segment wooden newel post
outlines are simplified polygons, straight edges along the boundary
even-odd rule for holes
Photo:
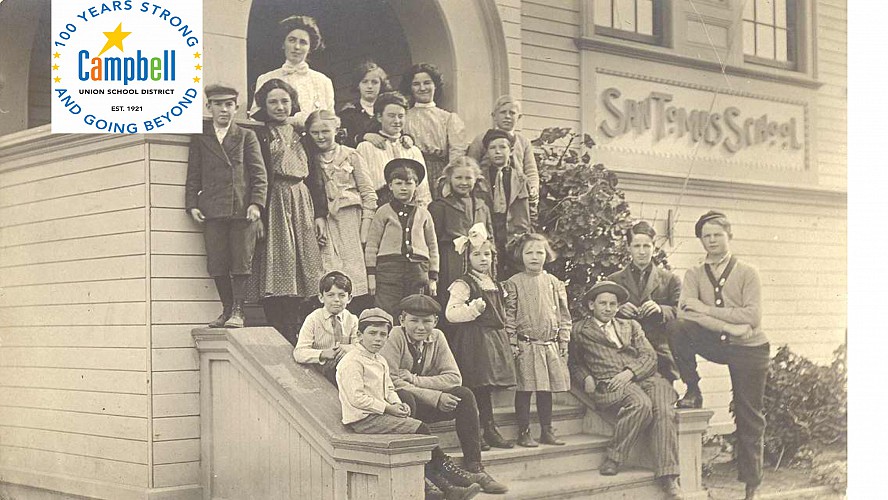
[[[685,498],[690,499],[698,498],[702,499],[707,498],[707,494],[703,487],[702,480],[702,435],[707,430],[709,421],[715,412],[710,410],[700,409],[676,410],[676,418],[678,429],[680,465],[680,479]]]

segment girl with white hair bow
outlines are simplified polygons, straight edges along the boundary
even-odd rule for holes
[[[480,423],[482,428],[482,451],[492,447],[511,448],[515,445],[499,433],[494,421],[491,395],[494,390],[507,388],[515,386],[514,358],[505,329],[504,290],[492,277],[494,266],[495,246],[489,238],[485,224],[478,223],[471,227],[467,234],[454,240],[455,250],[466,258],[468,264],[466,274],[452,282],[448,290],[450,295],[445,312],[445,318],[453,324],[452,335],[452,350],[463,378],[463,385],[470,388],[474,393],[478,406]]]

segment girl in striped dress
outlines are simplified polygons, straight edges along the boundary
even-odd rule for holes
[[[510,245],[514,252],[515,262],[523,264],[523,271],[504,281],[505,295],[506,331],[518,352],[515,365],[517,382],[515,404],[519,428],[517,444],[527,447],[537,447],[537,442],[531,437],[529,428],[531,395],[535,392],[541,431],[539,443],[558,445],[566,444],[557,438],[551,425],[552,413],[552,393],[570,390],[570,383],[566,363],[566,358],[572,325],[565,284],[542,269],[544,264],[552,262],[555,256],[546,238],[542,234],[526,233],[517,237]]]

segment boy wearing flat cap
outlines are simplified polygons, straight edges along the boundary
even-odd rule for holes
[[[381,352],[388,362],[394,384],[400,398],[412,408],[414,417],[426,423],[454,420],[463,455],[463,468],[458,467],[444,452],[437,448],[432,452],[432,460],[427,467],[439,472],[447,481],[464,488],[478,483],[485,493],[504,493],[509,489],[494,480],[484,469],[481,462],[479,414],[474,396],[471,390],[463,386],[460,371],[443,333],[436,326],[441,308],[435,300],[426,295],[413,294],[406,297],[397,305],[400,315],[400,326],[393,328],[389,339]]]
[[[598,407],[616,413],[616,424],[605,462],[599,468],[601,475],[616,475],[642,431],[651,425],[656,476],[669,499],[682,498],[679,484],[678,440],[673,408],[677,395],[670,383],[657,372],[657,356],[637,321],[615,317],[620,305],[629,299],[628,291],[620,285],[611,281],[601,281],[593,286],[583,299],[593,316],[575,323],[571,337],[569,363],[571,374],[584,388]]]
[[[417,161],[405,158],[398,158],[388,162],[385,168],[385,178],[394,199],[379,208],[374,215],[368,233],[365,251],[365,260],[367,268],[369,293],[376,296],[376,305],[395,315],[398,303],[407,295],[418,293],[429,293],[436,296],[439,267],[438,242],[432,217],[427,209],[413,202],[416,187],[425,177],[425,168]]]
[[[208,326],[215,328],[238,328],[244,326],[243,304],[246,292],[246,283],[251,271],[255,244],[261,232],[260,212],[264,208],[267,190],[267,174],[256,135],[253,131],[239,127],[234,121],[238,96],[237,89],[219,84],[206,86],[207,108],[212,116],[212,123],[206,125],[203,134],[192,136],[185,189],[186,194],[185,209],[189,216],[204,228],[208,272],[213,278],[223,306],[223,313]]]
[[[706,257],[700,265],[690,268],[685,275],[679,303],[679,321],[670,340],[673,354],[682,379],[688,386],[687,392],[678,403],[678,408],[701,408],[703,402],[696,359],[697,354],[715,363],[728,365],[731,377],[737,440],[739,481],[746,483],[746,499],[753,499],[762,480],[764,419],[763,402],[770,352],[769,342],[762,328],[761,281],[757,270],[731,254],[732,226],[723,212],[710,211],[699,218],[695,226],[695,234],[706,252]]]

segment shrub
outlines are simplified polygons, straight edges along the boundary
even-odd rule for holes
[[[847,444],[847,351],[844,343],[834,353],[834,359],[830,366],[817,365],[806,358],[791,352],[787,346],[781,347],[770,363],[765,392],[765,413],[767,424],[765,435],[765,457],[777,468],[782,463],[790,463],[813,458],[827,445]]]
[[[568,128],[547,128],[532,142],[540,172],[541,185],[538,230],[548,237],[558,257],[547,269],[566,283],[571,303],[571,311],[575,318],[583,317],[589,314],[581,304],[581,298],[592,285],[607,275],[620,270],[630,259],[625,234],[632,224],[631,213],[623,191],[618,188],[618,176],[600,163],[592,164],[592,151],[596,142],[587,134],[582,137]],[[659,248],[654,258],[655,263],[668,268],[665,253]]]

